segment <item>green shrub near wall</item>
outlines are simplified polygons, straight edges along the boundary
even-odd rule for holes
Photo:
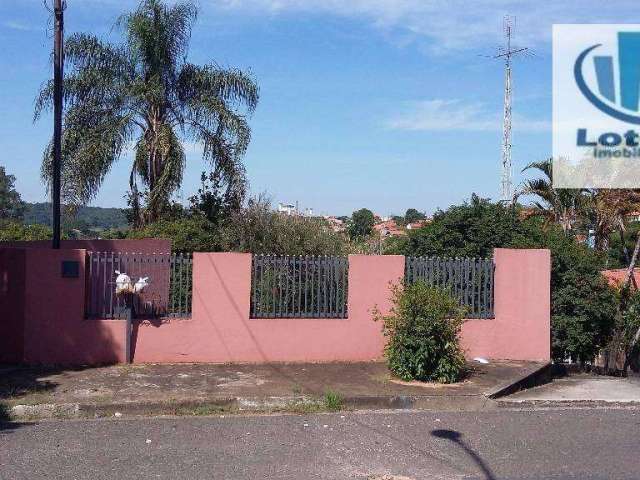
[[[387,241],[384,252],[411,256],[490,257],[494,248],[545,248],[550,250],[552,259],[551,280],[551,334],[552,357],[558,361],[570,357],[575,361],[591,361],[600,349],[606,346],[612,334],[617,304],[614,292],[600,273],[606,266],[606,256],[589,248],[583,243],[579,243],[571,233],[565,234],[558,225],[545,223],[543,218],[527,218],[521,215],[521,206],[511,208],[473,195],[470,201],[435,213],[432,222],[422,228],[411,231],[405,239]]]
[[[390,371],[396,376],[406,381],[416,380],[449,383],[459,381],[463,373],[465,362],[463,353],[459,343],[459,335],[463,321],[464,311],[448,291],[428,285],[421,281],[407,285],[392,287],[392,309],[388,315],[383,315],[376,311],[373,318],[382,322],[384,335],[387,339],[385,353]]]

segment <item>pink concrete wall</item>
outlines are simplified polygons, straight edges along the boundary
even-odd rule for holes
[[[495,266],[495,319],[469,320],[463,324],[461,342],[467,356],[471,358],[478,356],[495,359],[536,360],[550,360],[550,272],[551,262],[549,250],[533,250],[495,249],[494,254]]]
[[[383,313],[389,310],[389,285],[401,279],[404,272],[404,256],[349,256],[349,315],[347,319],[249,319],[251,255],[234,253],[195,253],[194,258],[192,319],[170,319],[138,325],[135,330],[134,362],[192,362],[365,361],[382,357],[384,342],[380,325],[372,321],[371,311],[376,304]],[[24,255],[24,361],[31,363],[57,363],[78,364],[120,362],[124,357],[124,320],[88,320],[84,318],[85,278],[85,250],[26,249],[13,251]],[[462,342],[468,357],[481,356],[494,359],[548,360],[550,355],[550,256],[547,250],[513,250],[497,249],[495,253],[495,319],[467,320],[462,329]],[[61,278],[61,260],[78,260],[81,264],[79,279]]]
[[[173,320],[158,327],[151,325],[141,325],[138,330],[135,353],[135,362],[203,362],[346,361],[365,361],[379,358],[384,345],[380,324],[373,323],[370,310],[375,306],[385,313],[389,307],[389,284],[402,278],[404,271],[404,256],[371,256],[353,255],[349,257],[349,315],[347,319],[249,319],[251,254],[223,253],[194,253],[194,285],[192,318],[188,320]]]
[[[96,364],[120,362],[124,360],[124,322],[104,320],[84,320],[85,298],[85,250],[25,249],[26,261],[25,295],[24,358],[25,363],[64,364]],[[80,261],[80,278],[61,278],[61,266],[63,260]]]
[[[7,363],[17,363],[22,361],[24,352],[24,326],[25,288],[25,258],[24,251],[11,249],[0,249],[0,311],[3,315],[0,315],[0,362]]]
[[[249,306],[251,255],[227,253],[196,253],[194,257],[194,294],[192,319],[174,320],[160,326],[142,325],[137,332],[135,362],[198,362],[345,361],[363,361],[381,358],[384,345],[381,326],[371,320],[371,309],[376,305],[385,313],[389,308],[389,284],[402,278],[404,271],[404,256],[349,256],[349,317],[345,319],[249,319]],[[550,359],[550,256],[548,250],[519,250],[497,249],[494,254],[496,264],[495,281],[495,319],[467,320],[463,326],[461,341],[468,358],[480,356],[492,359],[545,360]]]

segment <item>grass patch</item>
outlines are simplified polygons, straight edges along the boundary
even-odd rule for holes
[[[317,400],[305,399],[295,400],[287,403],[284,407],[271,409],[272,412],[278,412],[298,414],[306,414],[315,413],[319,412],[323,410],[323,403]]]
[[[230,408],[221,405],[209,404],[203,404],[192,407],[181,407],[176,410],[176,415],[183,416],[209,416],[216,415],[224,413],[230,413]]]
[[[21,404],[22,405],[34,405],[43,404],[54,403],[51,393],[47,392],[38,392],[34,393],[28,393],[17,396],[11,397],[6,398],[6,405],[11,406],[9,407]]]
[[[145,365],[138,365],[126,363],[124,364],[120,364],[116,365],[117,370],[120,375],[128,375],[135,372],[143,370],[144,370],[148,367]]]
[[[311,398],[297,399],[288,403],[281,408],[277,408],[272,411],[277,411],[298,414],[306,414],[326,412],[334,412],[343,410],[344,406],[344,400],[342,395],[330,389],[324,392],[323,398]]]
[[[170,399],[165,405],[150,409],[161,412],[154,415],[161,415],[166,414],[178,416],[212,416],[224,413],[233,413],[236,409],[233,405],[227,404],[217,403],[214,401],[198,403],[185,402],[175,399]]]
[[[323,405],[326,410],[331,411],[338,411],[342,410],[344,402],[343,397],[339,393],[329,389],[325,393],[323,399]]]

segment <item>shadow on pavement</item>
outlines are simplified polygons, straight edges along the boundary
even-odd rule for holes
[[[0,433],[5,433],[10,430],[14,430],[24,425],[29,425],[26,423],[11,421],[10,406],[7,399],[19,404],[22,397],[40,394],[45,395],[54,390],[58,387],[58,383],[49,379],[48,377],[66,372],[79,371],[89,367],[76,367],[48,366],[36,367],[16,365],[0,365]]]
[[[488,465],[484,461],[464,440],[461,433],[457,431],[445,429],[438,429],[431,432],[432,436],[448,440],[455,444],[460,448],[472,459],[482,472],[487,480],[498,480]]]
[[[5,404],[0,401],[0,435],[7,433],[12,430],[22,427],[24,424],[20,422],[15,422],[11,420],[8,408]]]
[[[431,430],[431,435],[437,438],[448,440],[454,443],[468,455],[479,468],[484,476],[484,480],[498,480],[492,470],[478,454],[464,441],[462,433],[453,430],[443,429]],[[354,418],[355,423],[360,426],[405,446],[419,453],[429,456],[438,461],[455,469],[460,467],[448,457],[444,457],[426,449],[418,447],[414,443],[390,434],[386,431],[371,426]]]

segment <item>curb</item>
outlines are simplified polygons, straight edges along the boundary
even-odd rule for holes
[[[595,408],[636,409],[640,408],[640,401],[621,401],[591,400],[524,400],[518,401],[510,400],[508,401],[497,401],[498,408],[503,409],[543,409],[547,408],[552,409],[557,408],[566,409],[571,408],[580,409]]]
[[[7,409],[10,419],[16,421],[27,420],[78,418],[94,418],[150,416],[205,416],[225,414],[254,414],[287,413],[298,414],[317,413],[341,410],[388,410],[463,411],[493,410],[497,408],[497,403],[484,395],[436,396],[359,396],[343,397],[340,409],[327,408],[321,397],[295,396],[273,397],[232,397],[226,398],[180,401],[95,404],[68,403],[58,404],[16,405]]]
[[[41,404],[31,405],[17,405],[7,408],[8,413],[11,420],[30,420],[64,418],[92,418],[132,416],[171,415],[186,415],[190,411],[192,415],[221,412],[234,409],[236,405],[236,398],[222,398],[203,401],[192,400],[186,401],[119,403],[100,404],[84,403]]]
[[[347,408],[358,409],[408,409],[430,411],[474,411],[495,409],[496,403],[491,399],[482,394],[476,395],[459,395],[437,396],[418,395],[404,396],[360,396],[348,397],[344,399],[344,404]]]
[[[491,389],[483,394],[488,398],[493,400],[510,395],[519,391],[542,385],[551,382],[553,377],[552,364],[550,361],[542,365],[536,365],[529,368],[513,380],[503,383]]]

